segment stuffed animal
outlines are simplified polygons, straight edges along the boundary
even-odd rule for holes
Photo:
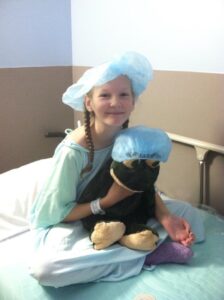
[[[167,161],[171,148],[171,142],[167,134],[162,129],[149,128],[142,126],[138,126],[122,130],[116,138],[112,151],[112,158],[108,160],[95,177],[90,182],[80,197],[79,203],[94,202],[93,199],[98,199],[106,195],[108,190],[114,181],[125,188],[135,193],[111,207],[103,210],[98,207],[98,213],[90,215],[82,220],[83,225],[90,233],[90,238],[96,250],[101,250],[117,242],[129,248],[139,250],[149,251],[154,249],[159,238],[157,232],[153,229],[146,225],[149,218],[154,217],[155,207],[155,185],[159,172],[159,163]]]

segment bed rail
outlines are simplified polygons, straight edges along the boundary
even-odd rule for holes
[[[199,206],[205,205],[209,205],[210,204],[207,196],[207,187],[206,189],[207,176],[206,172],[207,166],[206,157],[209,151],[224,155],[224,146],[218,145],[187,137],[167,132],[172,141],[190,146],[192,146],[195,148],[197,160],[199,161],[200,175],[200,199]]]

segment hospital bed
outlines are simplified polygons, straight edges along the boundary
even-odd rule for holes
[[[0,203],[0,300],[54,300],[58,299],[69,300],[148,300],[152,299],[161,300],[224,300],[224,218],[211,208],[206,201],[206,155],[210,150],[224,155],[224,147],[199,141],[174,134],[168,133],[174,143],[182,143],[195,148],[200,168],[200,199],[197,208],[203,219],[205,228],[206,240],[193,246],[194,256],[188,264],[184,265],[168,264],[160,265],[151,270],[144,270],[137,276],[119,282],[102,282],[72,285],[60,288],[46,287],[41,286],[36,280],[29,275],[28,266],[31,252],[30,233],[27,216],[35,195],[43,182],[48,167],[51,163],[51,158],[43,159],[6,172],[0,175],[0,186],[1,190]],[[161,194],[165,201],[171,197]]]

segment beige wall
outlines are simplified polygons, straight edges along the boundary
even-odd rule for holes
[[[171,132],[217,144],[224,145],[224,95],[224,74],[214,74],[186,72],[156,71],[153,80],[137,106],[133,117],[133,121],[138,123],[142,120],[151,126],[159,126]]]
[[[161,128],[169,132],[224,146],[224,102],[223,98],[224,92],[224,74],[218,74],[186,72],[163,71],[155,71],[154,78],[147,90],[141,97],[131,118],[131,125],[141,124]],[[158,186],[162,191],[175,198],[186,200],[196,205],[199,200],[199,164],[196,158],[194,148],[177,144],[173,144],[173,149],[169,160],[166,164],[162,165]],[[213,153],[209,153],[208,158],[208,178],[207,187],[210,204],[220,212],[224,214],[224,188],[223,184],[224,172],[224,156],[218,155]],[[73,67],[73,81],[76,81],[87,67]],[[81,119],[81,113],[75,113],[75,120]]]
[[[0,153],[0,173],[5,171],[39,159],[51,156],[56,146],[60,140],[59,138],[45,138],[45,134],[49,131],[63,131],[68,127],[73,127],[73,111],[61,103],[61,97],[66,88],[72,83],[72,67],[36,67],[34,68],[14,68],[0,69],[0,138],[1,142]]]
[[[156,71],[154,79],[138,104],[132,118],[132,124],[137,124],[141,123],[153,127],[159,127],[169,132],[224,146],[224,74],[218,74],[196,73],[186,72]],[[158,183],[158,187],[166,193],[174,197],[187,200],[192,203],[197,203],[199,200],[199,164],[196,158],[194,148],[177,144],[175,144],[169,160],[163,167],[161,173]],[[207,161],[208,163],[208,179],[207,186],[209,203],[220,212],[224,213],[224,189],[223,185],[224,171],[224,156],[209,152]]]

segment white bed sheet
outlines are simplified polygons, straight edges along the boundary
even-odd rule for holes
[[[0,241],[21,233],[28,230],[29,226],[27,219],[28,214],[37,192],[40,188],[44,181],[48,173],[51,163],[51,157],[46,159],[42,159],[9,171],[1,174],[0,175]]]
[[[152,271],[143,270],[139,275],[119,282],[103,282],[84,284],[76,284],[61,288],[45,287],[39,285],[37,281],[29,275],[28,268],[28,264],[30,252],[30,231],[0,243],[0,300],[56,300],[60,299],[69,300],[134,300],[138,297],[142,300],[154,299],[159,300],[224,300],[224,294],[223,284],[224,280],[224,220],[220,217],[205,211],[200,211],[204,219],[206,234],[206,242],[193,245],[194,256],[188,265],[177,265],[173,264],[161,265]],[[149,298],[140,298],[141,295],[145,295]]]

